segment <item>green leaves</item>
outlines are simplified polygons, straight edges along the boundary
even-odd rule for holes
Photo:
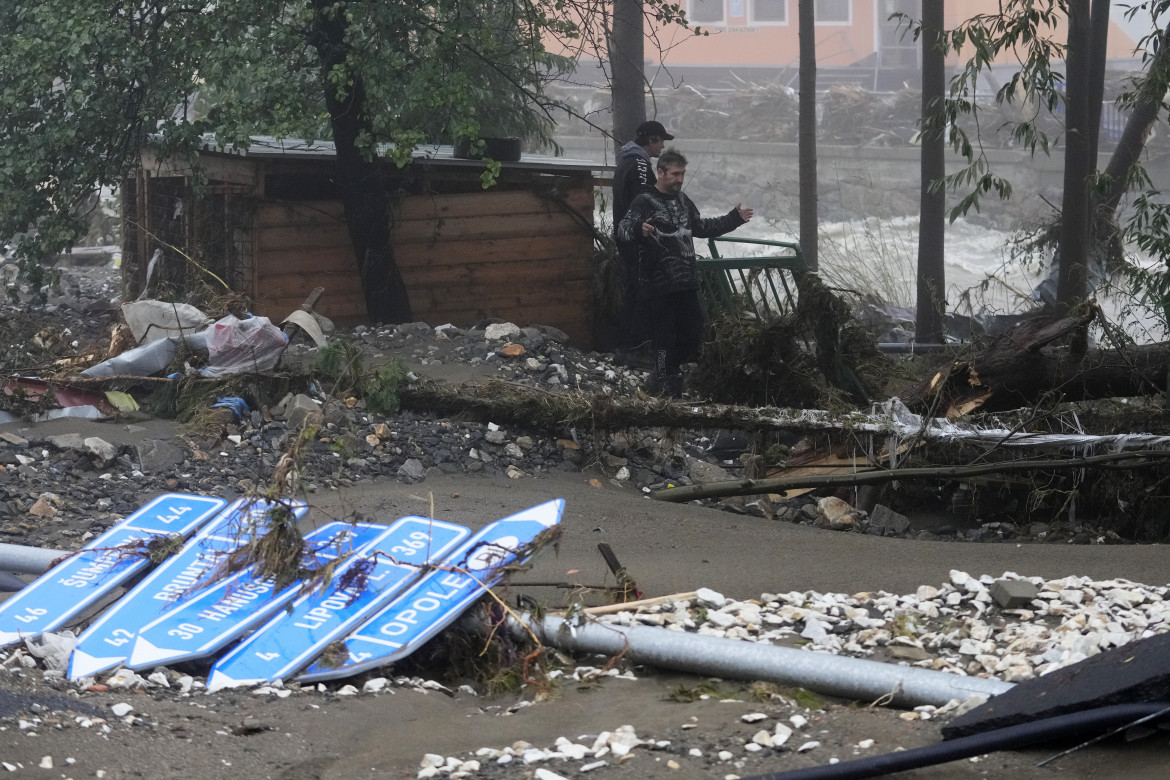
[[[544,50],[546,36],[568,40],[593,35],[604,6],[591,0],[560,0],[549,5],[533,0],[399,0],[392,2],[305,0],[238,0],[210,5],[196,0],[156,3],[125,0],[8,0],[0,5],[0,237],[38,231],[23,244],[28,256],[64,248],[78,233],[82,205],[102,186],[118,184],[137,162],[142,146],[159,134],[168,153],[186,154],[209,132],[220,143],[246,145],[253,134],[325,140],[331,136],[325,89],[346,100],[360,78],[367,100],[360,106],[370,130],[361,145],[369,156],[392,143],[387,156],[400,165],[408,164],[414,143],[447,143],[490,135],[523,136],[531,149],[551,142],[556,103],[545,94],[545,85],[565,71],[571,60]],[[324,65],[313,36],[317,14],[343,31],[337,60]],[[680,5],[646,0],[647,12],[664,21],[683,18]],[[485,165],[484,184],[496,180],[498,165]]]

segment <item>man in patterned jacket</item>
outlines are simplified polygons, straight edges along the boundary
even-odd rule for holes
[[[658,156],[656,188],[635,197],[617,230],[619,240],[638,244],[639,250],[639,293],[649,313],[656,364],[646,385],[647,392],[678,397],[682,394],[681,364],[698,353],[703,321],[703,315],[698,294],[700,284],[693,239],[715,237],[731,232],[751,219],[755,210],[738,205],[722,217],[702,218],[696,206],[681,190],[684,183],[687,159],[673,147]]]
[[[643,348],[649,346],[650,326],[638,302],[637,287],[637,246],[622,241],[616,235],[617,226],[625,215],[631,202],[639,193],[654,191],[655,175],[652,159],[658,157],[666,142],[674,139],[661,122],[651,120],[642,123],[636,128],[634,140],[628,142],[619,150],[613,184],[613,222],[622,275],[622,305],[619,314],[619,326],[618,342],[615,349],[615,362],[632,366],[649,367]]]

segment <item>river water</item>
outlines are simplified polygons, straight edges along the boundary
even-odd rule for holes
[[[1012,247],[1017,237],[1012,233],[961,219],[948,226],[944,252],[948,312],[970,316],[1022,313],[1038,306],[1032,292],[1048,273],[1047,263],[1035,258],[1013,258]],[[914,309],[918,241],[918,219],[913,217],[878,219],[862,219],[822,224],[818,248],[820,273],[830,285],[852,290],[887,304]],[[1108,321],[1120,327],[1139,344],[1167,339],[1163,316],[1106,281],[1096,292],[1096,299]],[[755,220],[732,235],[793,242],[797,241],[796,227]],[[1129,248],[1130,260],[1146,268],[1155,262]],[[760,255],[762,250],[742,244],[734,253],[739,256]]]

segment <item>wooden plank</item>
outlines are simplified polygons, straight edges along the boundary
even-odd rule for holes
[[[592,298],[592,284],[590,280],[569,281],[554,288],[546,285],[539,288],[512,289],[512,291],[484,290],[469,288],[421,288],[410,292],[412,304],[422,309],[444,310],[449,308],[484,309],[500,308],[515,309],[532,308],[546,306],[588,306]]]
[[[199,159],[200,168],[210,182],[224,182],[244,186],[254,191],[259,185],[258,167],[256,162],[237,157],[202,154]],[[190,177],[195,175],[195,169],[188,161],[173,157],[163,158],[151,149],[144,149],[140,161],[141,168],[149,177]]]
[[[341,203],[336,201],[308,201],[304,202],[265,202],[258,208],[255,217],[256,227],[263,228],[302,224],[340,225],[344,231],[345,227],[344,210]]]
[[[393,239],[396,244],[419,243],[431,243],[454,240],[475,240],[556,234],[567,234],[581,236],[591,236],[590,232],[570,215],[562,212],[558,214],[513,215],[483,215],[462,218],[426,219],[415,219],[399,222],[394,228]]]
[[[340,246],[349,246],[348,230],[342,225],[331,225],[306,223],[299,225],[271,226],[258,231],[258,245],[261,251],[287,249],[310,248],[328,248]]]
[[[564,208],[548,198],[541,197],[528,190],[511,190],[425,196],[412,196],[405,199],[398,208],[398,220],[450,218],[480,216],[486,214],[500,214],[505,215],[563,213]],[[593,208],[593,194],[590,188],[583,187],[565,191],[562,197],[565,203],[582,214],[591,215]]]
[[[554,284],[561,281],[593,279],[594,270],[591,262],[584,262],[575,258],[557,258],[549,260],[534,262],[527,260],[505,263],[453,265],[403,266],[401,272],[409,288],[427,286],[500,286],[508,289],[518,284],[533,285],[548,283]]]
[[[361,282],[356,271],[345,274],[267,274],[260,277],[260,288],[267,294],[282,295],[295,293],[304,299],[315,287],[324,287],[327,295],[357,293],[362,291]]]
[[[416,220],[402,225],[402,229],[394,232],[392,241],[395,245],[428,247],[443,243],[461,242],[468,244],[497,240],[538,239],[560,238],[577,243],[591,243],[590,233],[566,216],[562,219],[543,216],[533,219],[495,215],[468,220],[429,222]],[[291,249],[316,248],[322,249],[339,246],[350,246],[348,231],[342,226],[305,223],[300,225],[270,226],[258,231],[258,247],[261,252]]]
[[[357,273],[357,267],[352,250],[348,246],[342,247],[297,250],[291,249],[258,251],[255,256],[255,263],[260,277],[273,273]]]
[[[592,243],[582,241],[580,236],[563,236],[541,236],[475,241],[450,241],[439,244],[406,244],[395,247],[397,260],[402,266],[417,265],[462,265],[472,263],[512,262],[520,260],[536,261],[566,257],[592,257]]]
[[[593,269],[593,248],[578,241],[571,243],[543,240],[512,239],[505,242],[441,244],[437,247],[422,250],[418,245],[394,248],[394,259],[404,274],[414,269],[449,273],[456,277],[468,265],[519,264],[516,270],[521,271],[524,263],[534,266],[552,262],[563,263],[569,268]],[[254,264],[257,279],[282,274],[327,275],[332,276],[357,275],[357,264],[350,249],[345,248],[295,250],[288,249],[256,251]]]

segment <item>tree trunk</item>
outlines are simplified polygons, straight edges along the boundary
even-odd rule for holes
[[[1090,234],[1088,181],[1095,168],[1091,145],[1094,136],[1089,126],[1088,100],[1093,91],[1090,85],[1091,35],[1090,0],[1068,0],[1068,29],[1065,89],[1066,120],[1064,178],[1058,263],[1057,304],[1060,311],[1066,312],[1087,295],[1087,265]]]
[[[1160,343],[1078,354],[1048,346],[1053,342],[1086,327],[1097,314],[1094,309],[1084,316],[1036,319],[1002,336],[975,358],[956,362],[939,370],[901,398],[908,407],[920,413],[954,419],[975,411],[991,412],[1028,407],[1046,397],[1066,401],[1145,395],[1163,392],[1167,385],[1167,371],[1170,367],[1170,344]]]
[[[799,121],[798,125],[799,181],[799,242],[810,271],[818,271],[818,197],[816,131],[816,54],[814,16],[814,0],[798,0],[799,53]]]
[[[1137,163],[1144,149],[1146,141],[1159,115],[1162,99],[1170,82],[1170,43],[1167,39],[1167,31],[1161,31],[1157,47],[1138,90],[1138,96],[1134,103],[1122,135],[1105,170],[1108,189],[1098,205],[1098,217],[1102,222],[1111,223],[1121,198],[1130,186],[1130,172]]]
[[[615,154],[626,142],[633,140],[636,128],[646,119],[645,96],[643,8],[642,0],[615,0],[610,41],[611,89]]]
[[[369,320],[388,324],[406,322],[413,320],[408,294],[394,258],[390,240],[392,224],[390,201],[380,161],[377,157],[369,158],[357,145],[358,139],[372,131],[368,115],[364,112],[365,97],[364,82],[360,73],[352,73],[347,84],[335,85],[329,81],[330,71],[346,62],[348,54],[345,17],[330,0],[312,0],[315,13],[308,40],[318,50],[326,106],[329,110],[337,159],[336,163],[337,183],[360,276]]]
[[[920,182],[920,223],[917,275],[916,340],[921,343],[942,343],[946,293],[944,255],[945,239],[945,190],[939,181],[945,176],[945,143],[942,111],[945,88],[945,57],[942,46],[943,20],[943,1],[924,3],[922,10],[922,96]]]

